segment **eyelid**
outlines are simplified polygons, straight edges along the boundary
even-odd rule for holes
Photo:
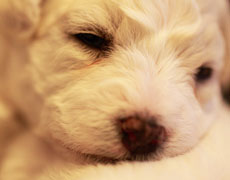
[[[91,23],[86,23],[82,24],[70,24],[67,26],[62,27],[65,33],[67,34],[71,34],[86,33],[94,34],[98,36],[102,36],[103,38],[103,35],[108,34],[109,34],[107,30],[107,29],[104,28],[99,25]]]

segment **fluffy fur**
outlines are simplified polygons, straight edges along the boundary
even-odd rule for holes
[[[15,0],[2,0],[0,4],[0,42],[2,46],[0,56],[0,93],[12,113],[20,114],[21,119],[27,124],[27,130],[23,130],[7,149],[3,159],[1,175],[3,180],[22,179],[66,179],[95,179],[97,172],[105,179],[108,175],[115,179],[141,179],[146,176],[150,179],[159,178],[166,179],[165,175],[170,174],[176,178],[189,179],[229,179],[228,168],[228,162],[224,162],[224,155],[229,156],[230,148],[228,143],[220,142],[216,144],[216,140],[227,140],[228,134],[229,117],[222,103],[220,85],[227,86],[229,79],[230,28],[228,3],[224,0],[175,0],[157,1],[147,0],[142,1],[132,0],[125,1],[101,0],[43,0],[24,0],[19,2]],[[157,162],[141,163],[127,163],[115,166],[105,166],[101,165],[96,169],[88,167],[98,162],[112,163],[131,158],[130,154],[122,144],[120,132],[117,119],[137,114],[158,117],[158,123],[165,127],[169,135],[167,141],[160,150],[147,157],[135,157],[139,160],[145,159],[156,160],[183,154],[197,145],[195,149],[184,155]],[[78,33],[86,33],[103,34],[111,40],[110,48],[106,51],[98,51],[89,48],[71,36]],[[196,82],[194,76],[201,65],[209,65],[214,71],[211,79],[202,83]],[[179,163],[185,170],[182,174],[176,167]],[[209,174],[209,170],[204,167],[210,164],[213,174]],[[199,164],[202,155],[204,164]],[[213,168],[218,164],[220,169]],[[119,177],[112,177],[114,173]],[[9,119],[2,115],[3,119]]]

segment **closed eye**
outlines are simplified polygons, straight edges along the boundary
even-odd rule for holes
[[[74,34],[73,36],[82,43],[87,46],[94,49],[101,50],[105,50],[109,48],[110,42],[110,41],[105,38],[101,36],[96,35],[91,33],[77,33],[79,34]]]

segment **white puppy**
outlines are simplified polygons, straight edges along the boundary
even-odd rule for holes
[[[107,178],[108,172],[115,179],[142,179],[147,174],[150,179],[163,178],[163,174],[172,175],[177,179],[181,177],[195,179],[230,179],[224,168],[221,176],[210,175],[204,166],[211,163],[215,164],[215,159],[228,154],[218,155],[206,155],[204,151],[211,147],[219,153],[223,147],[228,153],[230,144],[222,142],[215,144],[214,138],[226,139],[227,131],[226,125],[228,116],[221,100],[220,84],[226,85],[229,80],[230,27],[228,3],[224,0],[164,0],[128,0],[124,1],[104,0],[21,0],[1,0],[0,5],[0,41],[1,45],[0,62],[0,94],[9,105],[11,110],[20,115],[20,122],[27,123],[27,130],[17,137],[6,150],[2,162],[2,169],[0,177],[5,180],[38,178],[43,179],[95,179],[95,175],[91,168],[83,170],[78,169],[97,163],[114,163],[124,160],[157,160],[182,154],[188,151],[198,143],[197,148],[186,155],[153,163],[147,167],[145,163],[128,163],[115,167],[101,165],[96,171],[102,175],[99,179]],[[184,165],[191,160],[191,165],[185,168],[184,175],[179,176],[178,168],[174,169],[175,165],[179,164]],[[202,165],[198,169],[200,155],[209,158],[204,160]],[[222,160],[216,162],[220,167],[227,166]],[[193,176],[193,172],[205,172]],[[209,135],[207,134],[212,124],[213,126]],[[120,175],[115,178],[110,173]],[[221,122],[215,123],[218,118]]]

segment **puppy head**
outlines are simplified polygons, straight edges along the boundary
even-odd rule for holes
[[[131,0],[127,1],[97,0],[81,1],[69,0],[64,2],[60,0],[47,0],[43,5],[42,15],[33,39],[29,45],[30,59],[28,66],[37,92],[44,99],[43,118],[41,124],[41,129],[45,128],[52,137],[69,149],[82,154],[117,159],[144,158],[148,157],[157,159],[166,156],[174,156],[185,152],[195,145],[206,131],[215,118],[218,111],[220,95],[219,84],[219,78],[226,54],[228,53],[220,21],[224,24],[224,18],[218,13],[211,11],[205,11],[206,1],[199,4],[192,1],[179,0],[171,1],[153,1],[149,0],[141,1]]]

